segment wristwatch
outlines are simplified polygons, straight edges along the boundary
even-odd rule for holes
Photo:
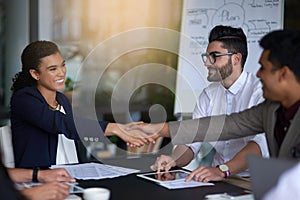
[[[224,175],[224,178],[228,178],[230,175],[229,167],[227,165],[223,164],[222,165],[218,165],[217,168],[219,168],[220,171],[224,173],[225,177]]]

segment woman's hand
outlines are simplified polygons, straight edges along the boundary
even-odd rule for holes
[[[143,132],[139,130],[127,130],[128,127],[133,124],[140,124],[143,122],[136,122],[134,123],[127,124],[113,123],[109,123],[107,127],[105,132],[106,134],[106,136],[115,135],[119,137],[126,142],[128,146],[134,147],[138,147],[151,143],[155,143],[155,140],[153,139]]]
[[[136,132],[140,137],[142,136],[146,136],[149,141],[155,141],[160,137],[164,137],[166,134],[168,137],[169,132],[168,128],[167,123],[150,124],[144,123],[132,123],[127,125],[126,130],[132,132]]]

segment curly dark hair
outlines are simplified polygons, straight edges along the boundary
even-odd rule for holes
[[[299,83],[300,81],[300,30],[275,30],[265,35],[260,41],[260,46],[265,50],[270,50],[269,60],[273,65],[273,69],[274,71],[285,66],[289,67],[290,69],[295,75]]]
[[[33,69],[39,72],[39,66],[41,62],[41,59],[47,56],[60,52],[57,45],[54,43],[50,41],[46,41],[42,40],[44,41],[37,41],[33,42],[26,46],[22,53],[21,57],[22,67],[22,71],[19,72],[15,74],[14,78],[12,79],[13,83],[11,90],[14,92],[25,87],[30,86],[36,86],[37,82],[36,81],[30,74],[29,69]]]
[[[242,55],[242,59],[241,63],[243,69],[244,66],[248,55],[247,43],[247,39],[245,34],[242,29],[243,28],[236,28],[229,26],[218,25],[213,28],[210,32],[209,37],[209,43],[216,41],[222,42],[222,47],[226,49],[230,52],[241,53]]]

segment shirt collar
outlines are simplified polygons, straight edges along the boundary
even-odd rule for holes
[[[278,111],[278,112],[282,113],[282,114],[286,120],[290,120],[293,119],[294,116],[300,106],[300,100],[297,101],[297,102],[292,105],[292,106],[287,109],[285,109],[285,108],[281,106]]]
[[[243,71],[237,80],[233,83],[228,90],[230,92],[233,94],[237,94],[241,88],[242,88],[246,81],[247,75],[248,74],[244,71]]]

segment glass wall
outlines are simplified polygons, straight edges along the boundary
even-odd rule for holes
[[[82,0],[43,0],[39,1],[34,1],[42,5],[47,5],[46,9],[40,7],[39,32],[48,31],[49,33],[46,38],[53,40],[59,44],[61,48],[68,65],[68,77],[73,81],[77,78],[77,73],[85,59],[98,47],[106,41],[127,31],[139,28],[152,27],[158,27],[178,31],[180,30],[181,14],[183,0]],[[149,48],[142,48],[129,51],[116,57],[109,64],[104,71],[97,83],[97,94],[95,98],[96,103],[100,110],[108,106],[114,87],[119,79],[135,67],[148,63],[155,63],[165,65],[175,69],[177,64],[177,58],[176,53],[166,51],[162,49],[156,50]],[[20,46],[28,41],[20,42],[20,38],[15,36],[28,34],[26,28],[22,31],[14,31],[14,36],[8,36],[16,39],[8,41],[5,32],[9,23],[10,26],[21,26],[9,18],[17,16],[7,13],[7,8],[18,1],[0,0],[0,93],[0,106],[8,106],[9,102],[4,100],[10,97],[8,80],[12,79],[6,75],[7,71],[11,71],[11,67],[19,68],[17,61],[19,62],[19,58],[4,57],[8,52],[5,47],[10,46]],[[139,89],[134,90],[129,104],[142,104],[146,107],[152,103],[155,102],[165,105],[168,112],[172,113],[174,96],[171,90],[173,90],[157,84],[148,84],[148,86],[140,85],[141,86],[134,85]],[[300,15],[299,11],[300,5],[300,1],[296,0],[285,0],[284,23],[285,28],[295,28],[300,29]],[[117,49],[130,45],[130,41],[118,41],[114,48],[107,49],[106,55],[113,55]],[[175,85],[175,78],[172,69],[168,69],[155,76],[168,77],[169,82]],[[145,34],[137,37],[136,39],[150,40],[149,35]],[[84,72],[88,74],[94,74],[92,67]],[[178,41],[173,40],[168,42],[178,46]],[[96,60],[95,68],[104,61]],[[164,43],[166,39],[156,38],[159,42]],[[14,60],[13,65],[7,66],[11,61],[6,59]],[[139,80],[132,80],[137,82],[141,81],[138,77],[134,77]],[[23,10],[27,10],[28,6],[24,6]],[[28,18],[28,16],[23,16],[23,18]],[[47,14],[48,18],[43,17]]]
[[[68,70],[68,79],[77,82],[82,76],[89,77],[89,84],[83,83],[84,88],[80,93],[83,98],[79,101],[84,101],[86,96],[90,96],[90,90],[96,89],[95,100],[95,106],[99,117],[104,116],[109,117],[112,111],[111,106],[113,92],[119,88],[118,83],[122,77],[131,76],[132,78],[126,80],[121,84],[126,86],[126,93],[133,93],[130,97],[123,95],[119,95],[114,99],[117,105],[129,106],[132,112],[140,110],[147,111],[152,104],[158,104],[163,105],[167,113],[167,118],[172,120],[173,116],[174,89],[175,87],[176,73],[170,72],[177,67],[177,52],[169,52],[162,47],[154,49],[149,44],[153,42],[163,44],[168,46],[173,45],[177,51],[179,42],[167,37],[159,35],[154,36],[150,33],[154,26],[158,31],[160,29],[172,32],[180,30],[181,14],[183,0],[128,0],[124,1],[116,0],[88,0],[84,1],[80,0],[53,0],[53,26],[52,37],[62,48],[64,56],[67,60]],[[151,63],[151,67],[155,68],[159,65],[167,66],[168,68],[152,74],[155,79],[164,79],[171,88],[159,84],[153,79],[151,84],[141,84],[145,79],[149,79],[150,74],[132,71],[132,69]],[[128,122],[128,116],[124,116],[119,119],[120,122]],[[141,34],[136,37],[134,32],[138,29],[140,29]],[[122,39],[126,34],[130,35],[127,40]],[[125,109],[120,108],[115,112],[123,112]],[[95,74],[97,75],[95,79],[91,78]],[[106,49],[101,53],[101,48]],[[124,53],[121,49],[126,49]],[[142,120],[148,121],[148,118]]]

